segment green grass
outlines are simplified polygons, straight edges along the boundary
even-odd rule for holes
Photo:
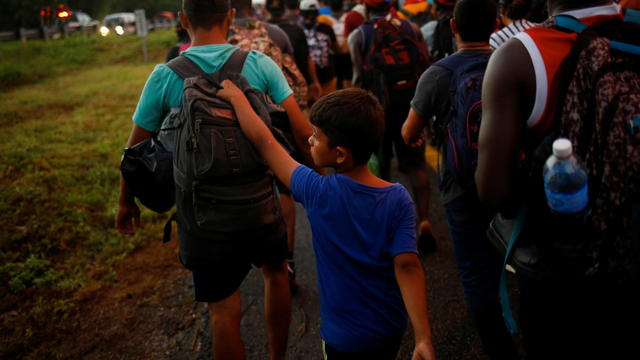
[[[110,38],[72,38],[59,41],[0,44],[0,87],[4,87],[0,103],[0,229],[0,291],[3,295],[0,301],[0,358],[28,358],[42,341],[53,338],[76,323],[73,293],[81,287],[95,281],[115,281],[114,268],[133,251],[153,241],[161,241],[161,227],[167,216],[144,211],[142,220],[145,227],[133,237],[122,236],[114,230],[114,218],[117,206],[120,154],[131,127],[131,116],[143,85],[154,64],[161,61],[174,40],[173,32],[151,33],[148,40],[151,61],[144,64],[139,39],[132,37]]]
[[[23,44],[17,41],[0,43],[0,90],[22,85],[36,83],[46,78],[69,74],[86,65],[95,65],[108,66],[115,63],[132,62],[141,62],[143,58],[141,40],[133,36],[113,36],[103,37],[96,35],[85,37],[78,33],[63,40],[33,40]],[[175,34],[170,31],[151,32],[147,40],[152,58],[162,61],[167,49],[175,43]],[[157,53],[162,48],[163,52]]]

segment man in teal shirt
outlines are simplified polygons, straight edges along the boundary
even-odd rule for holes
[[[218,71],[237,48],[227,43],[227,32],[235,14],[235,9],[231,9],[228,0],[183,0],[183,12],[179,13],[182,26],[187,29],[192,40],[192,46],[181,54],[192,60],[206,72],[211,73]],[[244,349],[240,334],[241,303],[237,284],[232,284],[232,293],[212,295],[208,293],[217,291],[217,287],[206,284],[209,276],[227,276],[223,274],[205,274],[205,281],[197,280],[194,272],[194,284],[197,300],[207,302],[211,319],[214,347],[214,358],[219,359],[244,359]],[[157,65],[149,77],[133,116],[133,127],[127,143],[128,147],[150,137],[159,128],[166,113],[172,108],[180,107],[182,100],[183,80],[165,65]],[[244,65],[242,72],[252,87],[265,93],[276,103],[283,107],[288,115],[298,148],[308,152],[307,140],[311,133],[311,127],[301,112],[281,70],[271,59],[259,52],[251,51]],[[291,305],[285,257],[277,266],[266,264],[262,267],[265,280],[265,313],[271,359],[285,359]],[[124,234],[133,234],[140,221],[140,212],[127,183],[121,178],[119,205],[116,221],[116,229]],[[198,282],[211,288],[202,290],[208,294],[198,299]],[[241,282],[244,276],[237,281]]]

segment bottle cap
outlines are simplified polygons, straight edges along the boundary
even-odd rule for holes
[[[565,138],[559,138],[553,142],[552,149],[553,147],[553,153],[556,157],[561,158],[568,158],[572,153],[572,145],[571,141]]]

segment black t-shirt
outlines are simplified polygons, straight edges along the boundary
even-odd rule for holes
[[[299,26],[286,19],[278,20],[271,19],[269,23],[276,25],[282,29],[288,36],[294,50],[294,57],[296,64],[308,83],[311,83],[311,79],[308,70],[308,65],[307,61],[309,54],[308,46],[305,34],[302,28]]]

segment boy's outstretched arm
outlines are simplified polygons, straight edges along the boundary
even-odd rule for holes
[[[402,253],[394,257],[394,268],[397,281],[414,331],[415,341],[415,345],[412,360],[436,360],[435,351],[433,347],[427,309],[426,284],[423,268],[418,256],[414,253]]]
[[[230,103],[233,107],[243,132],[256,148],[281,182],[290,188],[290,179],[293,172],[300,164],[292,158],[278,142],[259,116],[255,112],[243,92],[234,84],[230,80],[226,80],[221,83],[222,89],[218,91],[217,96]]]

